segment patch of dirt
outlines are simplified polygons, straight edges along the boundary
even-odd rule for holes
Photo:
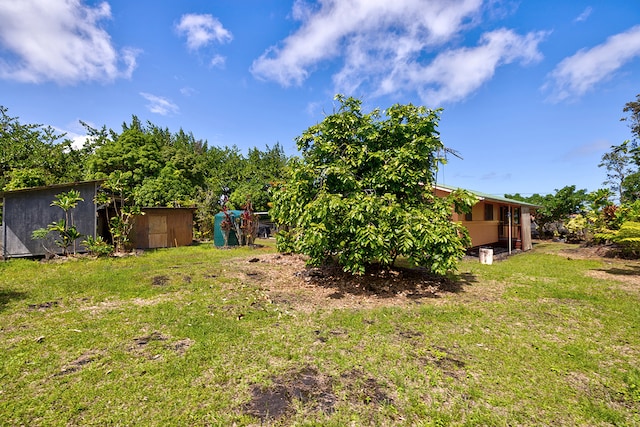
[[[306,367],[298,371],[289,372],[277,377],[272,377],[270,386],[253,385],[251,389],[251,400],[243,406],[243,412],[258,418],[263,422],[272,419],[277,419],[294,412],[295,401],[297,401],[309,411],[331,413],[337,399],[333,392],[332,385],[333,379],[319,374],[317,370],[311,367]]]
[[[129,305],[133,305],[142,307],[156,305],[164,302],[171,301],[176,303],[183,300],[183,299],[187,293],[186,291],[178,291],[165,294],[161,294],[150,298],[142,298],[138,297],[124,300],[112,299],[108,299],[92,305],[81,305],[79,310],[84,311],[89,311],[93,314],[97,314],[103,311],[114,310],[120,309]],[[86,303],[86,300],[81,300],[80,303]]]
[[[155,286],[164,286],[168,284],[169,282],[169,277],[165,275],[161,275],[157,276],[152,277],[152,285]]]
[[[466,377],[466,373],[464,369],[466,365],[465,361],[460,360],[460,357],[444,348],[439,347],[435,347],[424,356],[419,359],[426,365],[434,365],[439,368],[444,376],[459,379]]]
[[[340,376],[340,381],[347,392],[346,396],[349,406],[360,403],[368,405],[386,405],[393,404],[394,400],[388,394],[385,387],[374,378],[359,370],[352,370],[345,373]]]
[[[165,343],[162,347],[170,350],[181,356],[185,354],[188,350],[195,342],[191,339],[187,338],[175,341],[171,341],[172,338],[157,331],[151,332],[151,334],[136,338],[133,339],[133,344],[128,347],[128,350],[139,355],[145,356],[150,359],[159,359],[162,355],[155,353],[155,354],[146,347],[153,342],[158,342]]]
[[[590,277],[601,280],[613,280],[621,283],[616,287],[619,289],[638,294],[640,291],[640,268],[638,267],[626,269],[625,268],[615,267],[616,268],[594,270],[590,270],[586,274]]]
[[[337,265],[324,266],[320,268],[306,267],[306,257],[298,255],[266,254],[252,258],[250,264],[246,258],[231,260],[232,268],[228,269],[228,274],[244,283],[257,284],[266,292],[270,301],[275,304],[286,305],[293,309],[308,312],[316,310],[320,307],[329,309],[340,308],[367,308],[382,306],[415,305],[427,300],[435,301],[447,295],[461,292],[465,284],[471,283],[474,278],[462,276],[457,282],[433,276],[424,269],[399,268],[392,270],[371,269],[361,276],[355,276],[345,272]]]
[[[615,250],[612,246],[606,245],[600,245],[588,246],[582,245],[578,247],[564,249],[558,252],[561,255],[567,256],[567,258],[572,259],[583,259],[606,258],[615,258],[616,254]]]
[[[334,389],[340,390],[348,406],[361,405],[383,405],[393,403],[393,399],[388,395],[385,389],[378,381],[358,370],[349,371],[335,378],[321,374],[315,368],[307,366],[301,369],[288,372],[282,375],[270,378],[271,384],[267,386],[255,384],[251,388],[251,399],[242,408],[242,412],[257,418],[263,423],[275,420],[280,420],[294,414],[298,409],[305,412],[330,414],[339,400]]]
[[[28,307],[29,310],[33,310],[42,311],[56,307],[59,305],[58,301],[47,301],[49,302],[45,302],[36,304],[29,304]]]
[[[628,394],[615,389],[608,385],[609,381],[597,373],[592,372],[588,375],[581,372],[570,371],[565,374],[565,381],[580,394],[595,401],[606,402],[608,406],[617,411],[625,411],[632,410],[637,408],[637,402]]]
[[[187,350],[196,342],[188,338],[180,340],[179,340],[169,345],[168,347],[175,352],[180,355],[184,355],[187,351]]]
[[[141,347],[146,346],[149,342],[154,341],[165,341],[169,338],[159,332],[155,331],[149,335],[137,338],[134,338],[133,340],[137,347]]]
[[[559,252],[560,255],[565,256],[569,259],[600,259],[606,263],[606,267],[595,270],[591,270],[586,273],[589,277],[604,280],[614,280],[622,284],[619,288],[628,291],[636,293],[640,292],[640,260],[631,260],[618,257],[614,247],[606,245],[588,246],[582,246],[565,249]]]
[[[64,366],[56,375],[64,375],[72,373],[77,371],[81,369],[86,365],[96,360],[101,357],[101,353],[96,351],[90,351],[85,353],[76,359],[69,363]]]

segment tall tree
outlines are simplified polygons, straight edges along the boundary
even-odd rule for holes
[[[623,112],[628,113],[628,116],[621,119],[621,121],[627,121],[633,135],[633,139],[636,141],[640,140],[640,94],[638,94],[635,101],[631,101],[626,103],[623,109]]]
[[[607,180],[603,183],[609,186],[613,193],[617,195],[619,201],[624,204],[625,194],[625,182],[629,176],[634,173],[633,162],[629,152],[633,147],[628,139],[620,145],[611,147],[611,151],[604,154],[601,159],[601,163],[597,166],[604,167],[607,171]]]
[[[320,123],[309,128],[296,139],[303,158],[291,160],[291,178],[274,193],[272,216],[282,227],[289,227],[289,231],[278,235],[278,249],[303,253],[309,256],[311,265],[318,265],[332,257],[348,272],[362,274],[367,266],[378,263],[384,267],[392,266],[398,256],[407,257],[413,264],[429,268],[434,273],[443,274],[455,268],[458,259],[464,255],[469,239],[465,229],[450,219],[455,205],[467,210],[476,200],[469,193],[456,192],[450,198],[442,199],[434,196],[435,172],[442,160],[437,154],[443,147],[437,131],[439,111],[411,105],[393,105],[382,114],[377,108],[370,113],[362,112],[360,100],[338,95],[339,109]]]
[[[632,134],[632,138],[616,146],[612,146],[610,151],[604,154],[601,163],[597,166],[606,168],[607,172],[607,181],[604,182],[618,195],[618,199],[621,205],[632,203],[640,199],[640,149],[639,145],[640,139],[640,94],[638,94],[635,101],[631,101],[625,104],[623,111],[629,114],[620,120],[627,122]]]

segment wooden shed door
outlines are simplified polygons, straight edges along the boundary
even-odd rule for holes
[[[160,248],[167,247],[167,238],[168,234],[167,229],[167,216],[149,216],[148,220],[149,228],[149,248]]]

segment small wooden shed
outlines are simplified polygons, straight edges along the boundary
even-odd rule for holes
[[[187,246],[192,244],[193,238],[193,216],[195,209],[191,208],[174,208],[153,207],[141,209],[144,215],[136,216],[134,224],[131,239],[134,247],[141,249],[163,248],[170,247]]]

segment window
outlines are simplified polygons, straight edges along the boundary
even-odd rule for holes
[[[465,217],[465,221],[472,221],[472,212],[467,212],[469,213],[466,213],[464,219]]]
[[[489,221],[493,220],[494,216],[493,211],[493,204],[485,204],[485,218],[483,218],[487,221]]]

